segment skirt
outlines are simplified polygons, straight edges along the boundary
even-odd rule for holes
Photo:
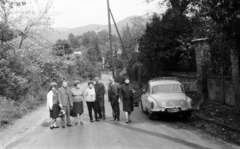
[[[55,119],[59,117],[60,108],[58,104],[53,104],[53,107],[51,111],[50,109],[50,118],[51,118]]]
[[[83,108],[84,110],[83,105],[83,101],[79,102],[73,102],[73,109],[75,113],[76,114],[77,114],[81,115],[84,111]]]

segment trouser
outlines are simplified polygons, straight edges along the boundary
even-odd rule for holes
[[[65,113],[61,118],[61,125],[64,126],[66,125],[66,121],[67,119],[67,124],[71,123],[70,122],[70,104],[68,101],[67,106],[63,106],[62,109],[63,111],[64,109]]]
[[[100,97],[97,96],[96,99],[97,112],[100,118],[102,117],[106,117],[105,112],[104,100],[104,96]]]
[[[119,119],[120,115],[120,112],[119,103],[117,99],[113,100],[112,99],[111,104],[113,114],[112,112],[113,115],[114,120],[115,119]]]
[[[87,102],[88,111],[90,119],[91,120],[93,120],[92,113],[92,109],[94,111],[95,119],[95,120],[99,119],[97,117],[96,102]]]

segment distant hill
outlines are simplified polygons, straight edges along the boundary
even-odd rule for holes
[[[103,30],[107,30],[108,32],[108,25],[102,25],[94,24],[90,24],[90,25],[74,28],[54,28],[53,31],[50,31],[49,34],[48,38],[49,40],[54,42],[58,39],[67,39],[69,34],[72,33],[75,35],[80,35],[86,32],[91,31],[95,31],[97,32]],[[123,27],[124,27],[128,24],[130,26],[132,25],[131,20],[133,18],[138,16],[130,16],[132,17],[128,17],[118,22],[117,23],[118,28],[121,34],[121,32]],[[113,23],[112,21],[111,29],[112,27],[112,32],[113,34],[117,34],[117,32]]]

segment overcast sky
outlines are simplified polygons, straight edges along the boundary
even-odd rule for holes
[[[108,23],[107,14],[107,0],[53,0],[53,9],[52,9],[55,13],[54,18],[53,16],[54,22],[53,27],[77,27],[92,24],[100,24],[105,25]],[[111,9],[115,18],[117,22],[127,17],[137,15],[143,15],[150,11],[154,11],[158,8],[157,7],[156,3],[152,3],[149,5],[144,1],[146,0],[109,0]]]

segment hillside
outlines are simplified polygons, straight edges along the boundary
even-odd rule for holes
[[[67,39],[69,34],[72,33],[75,35],[80,35],[86,32],[91,31],[95,31],[97,32],[103,30],[107,30],[108,32],[108,25],[102,25],[94,24],[90,24],[90,25],[74,28],[54,28],[53,31],[50,31],[49,34],[48,38],[49,40],[54,42],[55,41],[58,39]],[[122,28],[126,26],[128,24],[129,26],[133,25],[131,23],[131,19],[137,16],[132,16],[127,18],[126,18],[118,22],[117,23],[118,28],[121,34],[121,32]],[[117,34],[117,32],[115,28],[114,24],[111,25],[112,29],[112,33],[114,34]]]

